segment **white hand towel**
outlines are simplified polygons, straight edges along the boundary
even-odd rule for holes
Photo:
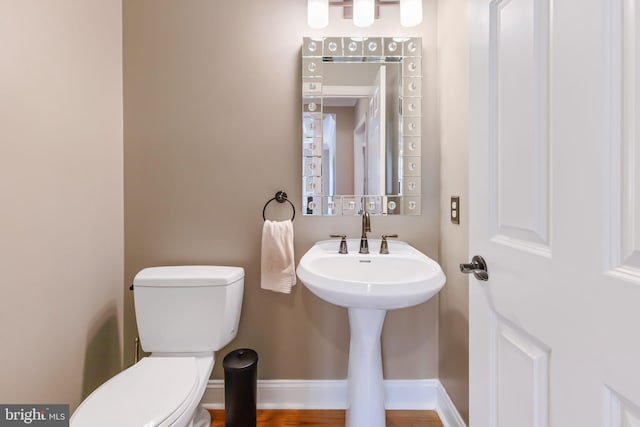
[[[289,294],[296,281],[293,240],[293,225],[291,220],[281,221],[277,221],[265,220],[263,227],[262,238],[261,263],[261,287],[265,289]]]

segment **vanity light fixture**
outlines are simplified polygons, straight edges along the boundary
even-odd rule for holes
[[[344,18],[352,18],[355,26],[362,27],[367,27],[373,24],[374,20],[378,17],[378,8],[382,6],[400,6],[400,22],[402,26],[409,27],[416,26],[422,22],[422,0],[307,0],[308,4],[307,16],[308,24],[311,28],[318,29],[326,27],[329,21],[329,6],[344,7]]]
[[[375,0],[353,0],[353,24],[358,27],[367,27],[373,24],[375,17]]]
[[[400,0],[400,22],[402,26],[406,27],[410,27],[418,25],[422,22],[422,0]]]
[[[328,25],[329,19],[329,0],[308,0],[308,5],[307,16],[308,24],[311,28],[318,29],[324,28]]]

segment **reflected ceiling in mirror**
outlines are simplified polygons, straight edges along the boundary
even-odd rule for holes
[[[303,215],[356,215],[366,211],[372,214],[404,214],[415,215],[421,213],[421,99],[422,91],[421,38],[366,37],[327,37],[323,38],[304,38],[302,49],[302,75]]]

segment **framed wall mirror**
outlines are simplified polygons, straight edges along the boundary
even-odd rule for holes
[[[303,215],[357,215],[365,211],[371,214],[403,214],[416,215],[421,213],[421,99],[422,89],[421,38],[371,37],[339,37],[303,38],[302,55],[302,117]]]

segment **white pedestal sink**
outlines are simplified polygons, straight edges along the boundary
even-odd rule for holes
[[[369,247],[372,253],[366,255],[358,253],[360,239],[348,239],[348,254],[338,254],[339,242],[331,240],[317,242],[301,259],[297,268],[297,276],[311,292],[327,302],[348,308],[351,335],[350,340],[348,373],[349,401],[347,406],[346,425],[350,427],[385,427],[385,413],[383,379],[380,340],[386,310],[408,307],[425,302],[438,292],[444,285],[445,277],[439,265],[416,249],[404,242],[395,240],[389,242],[389,254],[384,255],[377,253],[381,240],[369,239]]]

